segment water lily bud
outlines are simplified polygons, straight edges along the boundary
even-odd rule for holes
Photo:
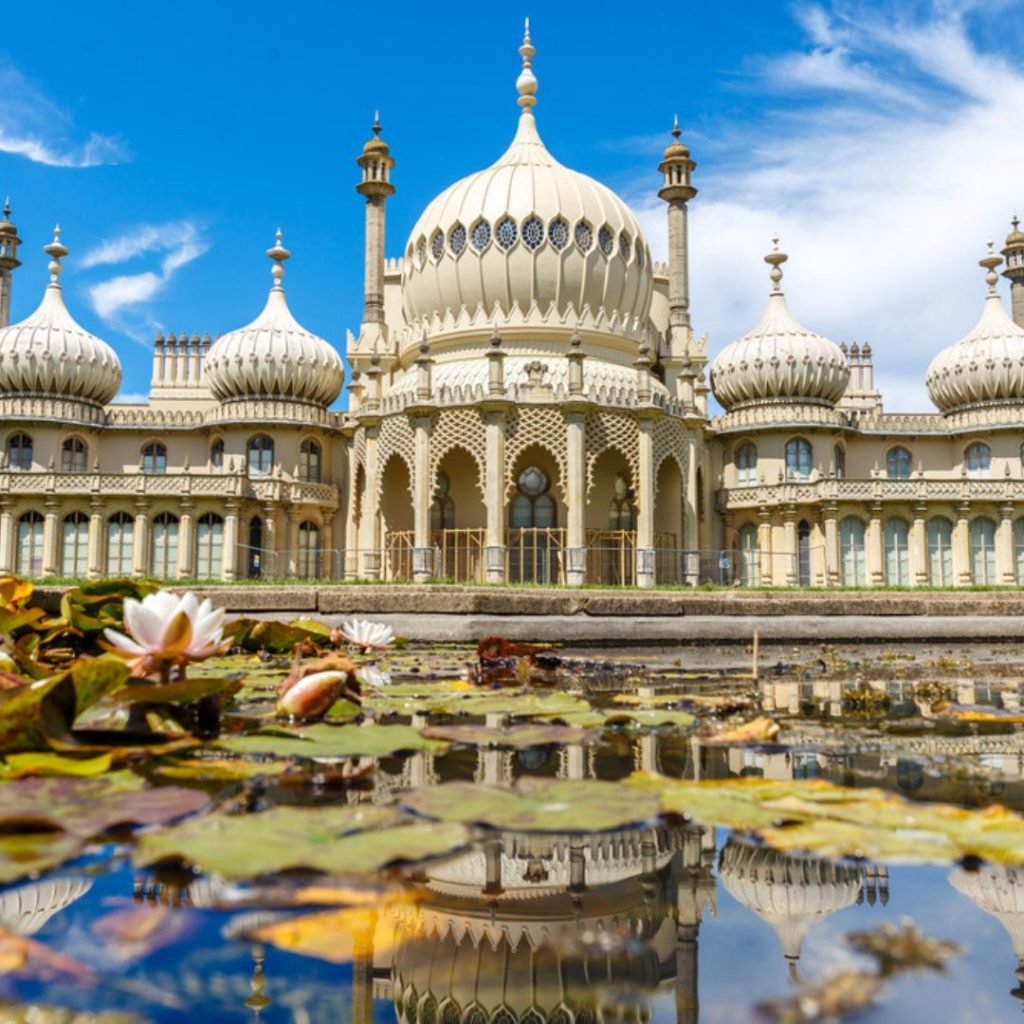
[[[317,719],[323,717],[342,692],[348,673],[339,671],[324,671],[306,676],[291,685],[279,699],[277,706],[277,713],[307,720]]]

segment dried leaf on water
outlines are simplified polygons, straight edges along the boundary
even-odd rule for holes
[[[388,955],[392,948],[375,938],[377,915],[374,909],[349,908],[338,910],[331,910],[289,918],[267,924],[250,933],[250,938],[301,955],[313,957],[337,964],[349,963],[357,952],[370,952],[375,957]]]
[[[79,984],[92,985],[96,980],[93,971],[84,964],[70,957],[52,950],[43,943],[31,938],[19,935],[0,925],[0,975],[14,975],[21,978],[43,981],[72,980]]]
[[[964,952],[964,948],[958,943],[923,935],[910,918],[902,918],[898,927],[887,921],[870,931],[849,933],[845,936],[846,942],[859,952],[869,955],[877,961],[879,976],[888,977],[907,971],[930,970],[943,973],[949,959]]]
[[[762,1002],[757,1005],[757,1010],[764,1019],[780,1024],[816,1024],[820,1022],[832,1022],[861,1013],[873,1004],[883,985],[882,980],[875,975],[859,971],[844,971],[829,976],[818,983],[802,987],[796,994]]]
[[[701,737],[701,741],[706,744],[745,743],[756,743],[772,741],[777,737],[781,729],[777,722],[766,716],[761,716],[736,727],[705,737]]]

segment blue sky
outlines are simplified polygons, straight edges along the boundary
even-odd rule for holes
[[[71,252],[62,281],[75,317],[117,348],[125,369],[125,393],[146,392],[154,331],[225,332],[257,314],[271,279],[264,253],[278,224],[293,255],[284,285],[300,322],[343,349],[345,328],[357,328],[361,309],[363,213],[354,162],[378,107],[397,164],[388,216],[388,253],[397,256],[419,211],[447,183],[496,159],[514,131],[517,50],[526,13],[532,20],[541,135],[558,159],[607,182],[636,206],[656,255],[665,250],[656,165],[675,111],[699,165],[691,231],[694,321],[714,352],[756,322],[768,287],[761,256],[776,229],[790,255],[785,285],[793,310],[806,325],[835,339],[871,341],[888,409],[928,409],[922,378],[932,355],[967,332],[979,316],[984,286],[976,262],[989,235],[1001,240],[1014,209],[1024,210],[1024,137],[1018,127],[1024,99],[1020,0],[901,0],[889,3],[680,2],[659,8],[590,3],[342,5],[328,2],[161,4],[8,4],[0,54],[0,193],[10,193],[24,245],[14,293],[14,319],[32,312],[46,279],[44,246],[57,219]]]

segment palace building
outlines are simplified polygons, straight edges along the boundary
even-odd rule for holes
[[[965,586],[1024,583],[1024,235],[1015,221],[1002,253],[1012,296],[1012,316],[996,291],[1003,258],[991,251],[981,260],[987,286],[977,327],[935,357],[926,380],[936,413],[886,414],[874,383],[871,345],[839,345],[799,324],[788,307],[778,241],[766,257],[770,290],[763,319],[713,357],[691,326],[687,219],[696,165],[676,126],[658,169],[668,224],[668,263],[655,263],[634,212],[606,186],[557,162],[537,133],[534,48],[527,30],[517,85],[520,119],[509,147],[493,164],[452,184],[426,206],[397,259],[386,258],[385,214],[396,163],[377,123],[358,160],[366,208],[365,303],[360,331],[347,339],[348,408],[333,410],[347,380],[339,351],[297,323],[281,285],[288,253],[280,234],[269,251],[273,280],[264,309],[250,324],[218,337],[182,334],[156,337],[148,403],[112,404],[122,377],[115,350],[77,325],[65,303],[59,277],[67,251],[58,232],[47,247],[51,279],[36,312],[10,325],[11,289],[21,242],[6,206],[0,233],[0,571],[39,577],[150,576],[169,579],[297,578],[631,585]],[[709,417],[709,388],[723,411]]]

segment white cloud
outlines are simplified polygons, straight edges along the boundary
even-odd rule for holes
[[[127,162],[131,156],[128,146],[119,137],[91,132],[83,139],[76,129],[70,116],[27,79],[10,63],[0,60],[0,95],[4,99],[0,107],[0,152],[24,157],[36,163],[57,167],[82,168]]]
[[[923,384],[927,365],[938,350],[966,334],[980,314],[985,285],[976,264],[990,235],[1000,244],[1014,210],[1024,210],[1024,138],[1016,129],[1024,96],[1024,70],[976,42],[972,31],[984,16],[1010,52],[1020,49],[1008,14],[961,1],[887,5],[884,17],[876,5],[838,2],[801,8],[797,15],[809,38],[806,50],[753,62],[751,88],[796,102],[772,101],[753,123],[704,126],[707,143],[695,151],[701,193],[691,205],[692,305],[696,330],[709,332],[711,354],[752,326],[762,311],[769,282],[760,258],[776,229],[789,256],[784,285],[793,311],[805,324],[834,338],[872,342],[877,380],[891,411],[932,409]],[[663,204],[653,199],[646,181],[639,215],[659,256],[666,252]]]

